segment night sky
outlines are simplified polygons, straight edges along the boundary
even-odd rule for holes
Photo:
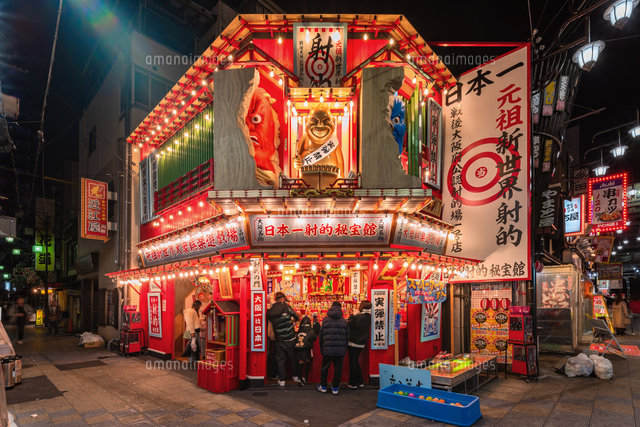
[[[114,3],[91,0],[65,0],[51,90],[46,115],[45,137],[48,142],[46,150],[46,175],[57,175],[63,158],[78,160],[78,119],[82,113],[88,88],[82,85],[82,71],[100,34],[108,37],[122,25],[117,12],[138,3],[120,0],[115,16],[108,13]],[[275,0],[288,13],[338,13],[403,14],[427,41],[526,41],[529,37],[529,22],[526,0],[509,1],[421,2],[409,1],[401,2],[353,1],[335,0],[323,1]],[[592,72],[583,72],[573,117],[584,114],[590,110],[605,107],[607,111],[574,123],[580,125],[580,143],[584,150],[590,147],[592,136],[595,132],[633,120],[640,101],[640,36],[640,7],[635,10],[632,17],[622,30],[615,29],[602,16],[606,7],[601,7],[592,14],[592,40],[605,40],[606,46]],[[31,101],[31,120],[38,120],[45,89],[58,5],[58,0],[0,0],[0,17],[5,21],[0,32],[4,39],[0,46],[1,60],[27,70],[28,74],[0,65],[0,75],[5,93],[18,95],[26,102]],[[540,29],[544,44],[550,44],[558,27],[569,15],[562,2],[557,0],[531,0],[533,26]],[[604,160],[614,169],[620,168],[635,169],[640,156],[640,141],[628,142],[631,147],[623,161]],[[500,55],[505,49],[473,49],[435,48],[437,54],[444,55]],[[596,139],[597,144],[613,141],[615,132]],[[450,69],[456,76],[470,67],[450,65]],[[635,182],[640,182],[640,173],[636,172]],[[583,31],[581,27],[574,36],[581,36]],[[588,160],[596,160],[596,154]],[[104,52],[98,49],[96,55]]]

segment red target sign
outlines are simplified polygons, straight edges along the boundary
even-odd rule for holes
[[[305,70],[307,75],[312,78],[312,80],[319,82],[323,82],[331,79],[335,72],[335,63],[332,55],[328,55],[325,57],[322,55],[317,55],[317,57],[310,55],[307,59],[305,65]]]
[[[505,190],[501,184],[506,179],[516,180],[520,172],[522,159],[512,145],[503,155],[496,152],[496,148],[499,144],[499,138],[493,137],[480,140],[463,149],[452,163],[447,174],[447,182],[449,193],[454,196],[454,174],[460,173],[460,181],[461,193],[459,199],[462,204],[470,206],[478,206],[485,205],[494,201],[501,197]],[[501,166],[511,159],[515,159],[511,174],[501,176]]]

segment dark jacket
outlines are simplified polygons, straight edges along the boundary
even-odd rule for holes
[[[305,316],[301,321],[298,331],[297,336],[295,347],[296,350],[301,349],[313,349],[313,343],[317,338],[319,333],[320,327],[319,323],[316,321],[312,327],[310,318]]]
[[[348,322],[350,334],[349,335],[349,343],[357,347],[365,346],[370,337],[371,323],[371,309],[367,309],[358,314],[350,316]]]
[[[300,319],[293,309],[286,303],[277,302],[273,304],[271,308],[267,312],[267,319],[272,322],[276,340],[278,342],[290,341],[296,339],[296,334],[294,326],[293,327],[292,317],[296,320]]]
[[[347,322],[343,317],[343,312],[341,308],[337,306],[332,306],[327,313],[327,317],[323,318],[320,334],[320,348],[323,355],[332,356],[341,356],[346,355],[349,336],[349,327]]]

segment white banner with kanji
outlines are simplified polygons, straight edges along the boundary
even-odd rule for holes
[[[530,279],[530,77],[530,49],[528,44],[462,75],[457,83],[444,97],[445,134],[444,155],[443,220],[456,225],[447,248],[447,255],[479,261],[477,266],[467,266],[465,270],[448,281],[453,282],[474,282]]]
[[[162,318],[160,310],[161,304],[161,293],[147,293],[148,301],[149,330],[149,336],[153,337],[162,338]]]

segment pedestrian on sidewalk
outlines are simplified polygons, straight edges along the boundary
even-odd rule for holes
[[[310,318],[306,316],[301,320],[297,335],[297,338],[295,346],[295,359],[298,363],[299,383],[302,387],[306,385],[313,359],[313,342],[316,340],[320,330],[320,325],[315,314],[314,319],[313,326]]]
[[[267,318],[273,325],[276,340],[275,341],[276,356],[278,375],[278,383],[281,387],[285,385],[286,375],[285,363],[288,357],[292,367],[293,382],[298,382],[297,367],[294,355],[294,347],[296,339],[296,334],[292,319],[299,321],[300,317],[293,308],[287,304],[288,300],[283,292],[276,292],[275,297],[275,303],[267,310]]]
[[[18,344],[23,344],[24,334],[24,330],[30,316],[35,311],[27,304],[25,304],[24,298],[18,297],[15,304],[10,307],[8,311],[8,315],[11,319],[11,323],[17,324],[18,332]]]
[[[49,309],[47,314],[48,328],[47,338],[51,337],[51,332],[53,328],[55,336],[55,340],[59,340],[59,326],[61,319],[62,313],[58,305],[57,300],[52,300],[49,305]]]
[[[363,300],[360,304],[356,312],[349,317],[348,323],[350,332],[349,335],[348,352],[349,358],[349,381],[347,386],[352,389],[364,386],[364,380],[361,366],[359,360],[360,355],[364,349],[370,337],[371,321],[371,313],[372,303],[367,300]]]
[[[198,300],[194,300],[192,307],[184,312],[184,319],[186,323],[186,329],[183,337],[189,341],[183,355],[184,358],[188,355],[190,364],[200,360],[200,342],[199,335],[202,318],[201,317],[200,311],[202,303]],[[192,348],[195,345],[196,349]]]
[[[616,295],[615,301],[612,305],[612,320],[613,326],[616,331],[616,335],[625,335],[626,327],[632,322],[629,318],[629,314],[627,304],[623,299],[623,294],[621,292]]]
[[[327,393],[327,381],[329,368],[333,364],[334,372],[332,383],[332,391],[334,395],[338,394],[340,381],[342,374],[344,357],[347,352],[349,337],[349,326],[344,317],[340,302],[334,301],[326,316],[323,320],[319,335],[321,352],[323,356],[321,370],[321,383],[318,387],[318,392]]]

